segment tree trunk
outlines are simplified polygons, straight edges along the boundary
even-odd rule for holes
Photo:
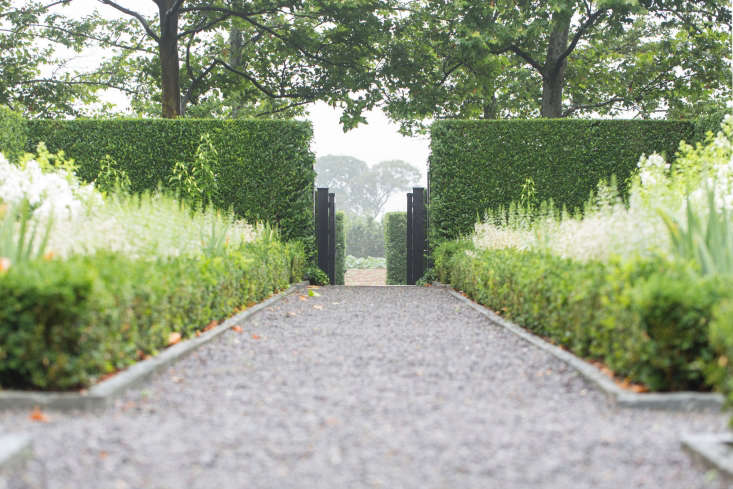
[[[552,30],[549,41],[546,62],[542,73],[543,79],[543,84],[541,116],[547,118],[558,118],[562,116],[562,99],[564,80],[567,64],[567,56],[560,61],[560,57],[567,48],[570,23],[570,14],[563,12],[555,12],[552,19]]]
[[[232,26],[230,32],[229,38],[230,56],[229,64],[236,69],[241,69],[243,60],[242,53],[242,31],[235,26]],[[235,119],[240,117],[243,107],[241,101],[232,101],[232,107],[231,118]]]
[[[181,115],[181,95],[179,75],[178,31],[179,12],[167,13],[176,0],[155,0],[158,4],[160,13],[160,30],[159,53],[161,65],[162,111],[162,118],[175,118]]]

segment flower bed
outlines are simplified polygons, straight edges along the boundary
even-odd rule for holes
[[[658,154],[641,158],[636,174],[632,177],[628,200],[622,200],[612,184],[601,183],[582,213],[572,216],[553,208],[551,203],[538,204],[533,200],[532,181],[525,182],[521,201],[507,208],[491,210],[476,227],[471,239],[443,243],[434,251],[437,278],[467,292],[475,300],[584,357],[600,360],[619,375],[658,391],[722,389],[733,402],[733,373],[729,359],[733,357],[733,182],[733,118],[728,118],[719,134],[694,148],[683,144],[677,159],[669,166]]]
[[[224,213],[207,210],[195,211],[163,193],[134,196],[120,194],[102,195],[91,185],[81,185],[74,176],[69,162],[56,155],[51,163],[43,153],[34,160],[26,159],[17,167],[0,158],[1,182],[16,182],[16,192],[2,191],[0,205],[0,380],[1,388],[65,390],[88,386],[100,377],[123,368],[222,319],[301,278],[305,257],[302,243],[282,243],[275,232],[262,225],[257,229]]]

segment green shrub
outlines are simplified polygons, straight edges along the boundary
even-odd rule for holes
[[[436,121],[431,128],[430,185],[430,226],[433,243],[467,234],[472,231],[476,218],[489,209],[508,208],[512,202],[520,202],[522,185],[530,179],[534,184],[533,200],[540,202],[552,200],[558,208],[580,209],[601,178],[607,181],[615,174],[620,183],[622,195],[626,193],[626,182],[642,154],[659,153],[673,154],[682,140],[693,140],[693,123],[681,121],[562,120],[458,121]]]
[[[656,257],[606,263],[596,262],[583,263],[547,254],[509,249],[477,251],[469,241],[444,242],[435,251],[436,272],[440,280],[466,292],[472,298],[534,332],[570,349],[579,356],[601,360],[618,375],[644,384],[653,390],[707,390],[712,386],[706,379],[715,355],[708,339],[708,330],[717,304],[727,297],[733,296],[731,281],[701,276],[686,265]]]
[[[328,274],[321,269],[315,265],[311,265],[306,268],[304,275],[304,278],[312,285],[316,285],[320,286],[325,285],[329,285],[330,281]]]
[[[0,386],[4,388],[65,390],[87,386],[100,376],[126,367],[147,354],[153,354],[167,346],[171,333],[179,333],[184,338],[192,335],[213,320],[220,320],[288,285],[293,277],[303,276],[303,246],[262,239],[215,255],[138,260],[110,252],[99,252],[93,255],[76,255],[66,260],[37,260],[11,267],[0,274]]]
[[[345,228],[344,224],[345,216],[344,212],[336,212],[335,219],[335,224],[336,228],[335,233],[335,243],[336,247],[335,252],[335,285],[345,285],[345,262],[346,256],[345,251],[346,241]]]
[[[384,244],[387,272],[387,276],[386,280],[388,285],[398,285],[407,283],[407,246],[406,242],[407,222],[407,214],[403,212],[386,213],[383,220],[384,226]]]
[[[704,116],[695,119],[694,124],[694,134],[691,143],[698,142],[704,142],[708,133],[716,134],[720,129],[725,116],[731,112],[729,109],[723,107]]]
[[[229,209],[250,222],[263,221],[278,226],[284,240],[299,239],[305,241],[309,255],[313,248],[313,206],[314,156],[309,149],[312,132],[310,123],[278,120],[115,119],[111,120],[34,120],[28,122],[29,136],[26,148],[30,150],[43,140],[52,152],[62,150],[79,165],[78,175],[85,181],[94,181],[99,175],[102,162],[107,154],[129,176],[131,192],[139,192],[167,185],[177,161],[193,164],[203,135],[209,134],[212,148],[219,154],[214,170],[217,186],[212,199],[218,208]]]
[[[0,152],[11,162],[15,162],[22,156],[26,149],[27,133],[27,129],[26,122],[21,115],[13,111],[6,106],[0,105]]]
[[[347,254],[358,258],[375,257],[380,257],[384,256],[384,231],[382,222],[376,221],[370,217],[355,216],[349,215],[346,220],[346,250]]]
[[[726,402],[729,408],[733,406],[733,299],[729,298],[722,301],[715,306],[713,318],[710,325],[710,339],[716,353],[717,357],[708,371],[708,379],[713,385],[717,385],[726,397]],[[729,422],[733,427],[733,417]]]

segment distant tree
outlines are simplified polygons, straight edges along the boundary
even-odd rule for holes
[[[336,195],[336,206],[348,214],[376,218],[379,214],[391,195],[396,192],[408,189],[420,180],[420,171],[409,163],[399,160],[382,161],[370,169],[365,162],[350,156],[336,156],[330,155],[316,159],[316,185],[320,187],[329,187]]]
[[[371,218],[351,215],[347,217],[346,226],[347,231],[346,236],[346,254],[357,257],[384,257],[384,235],[382,223]]]

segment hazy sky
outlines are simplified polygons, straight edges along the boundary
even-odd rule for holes
[[[422,185],[426,184],[427,162],[429,151],[429,140],[426,136],[409,138],[399,134],[397,125],[390,122],[381,110],[372,111],[366,115],[368,123],[344,134],[339,123],[340,111],[324,103],[317,103],[310,106],[308,119],[312,121],[314,128],[314,138],[312,149],[317,157],[328,155],[349,155],[362,160],[371,166],[382,161],[396,159],[403,160],[418,168],[422,174]],[[70,6],[61,10],[65,15],[75,14],[82,16],[97,10],[105,16],[112,17],[119,15],[116,10],[95,0],[72,0]],[[123,6],[139,9],[153,15],[157,9],[152,1],[130,0],[119,0]],[[88,52],[82,54],[74,65],[79,66],[94,66],[98,61],[98,53]],[[404,210],[406,196],[394,196],[386,205],[385,211]],[[118,103],[126,105],[118,93],[111,97]]]

